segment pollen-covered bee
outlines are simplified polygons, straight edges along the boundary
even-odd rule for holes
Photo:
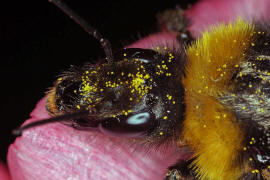
[[[18,135],[25,129],[50,122],[62,121],[66,124],[80,130],[98,130],[105,134],[115,136],[139,138],[141,142],[162,144],[170,142],[175,142],[190,149],[194,154],[186,161],[181,160],[169,168],[166,179],[230,180],[247,179],[270,179],[270,135],[269,126],[270,106],[269,102],[270,84],[270,37],[269,26],[243,20],[239,18],[237,21],[213,27],[200,38],[185,45],[183,50],[171,49],[165,46],[152,49],[126,48],[112,54],[109,43],[96,30],[89,26],[60,1],[52,1],[85,28],[90,33],[100,41],[106,53],[107,62],[98,66],[87,64],[80,68],[73,68],[61,75],[48,93],[47,104],[46,108],[53,117],[49,119],[36,122],[23,126],[15,131]]]

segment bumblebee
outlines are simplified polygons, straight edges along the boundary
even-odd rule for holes
[[[269,26],[254,22],[250,22],[240,19],[234,22],[213,27],[199,38],[184,46],[184,49],[177,50],[164,46],[151,49],[125,48],[113,54],[110,48],[110,44],[94,28],[86,26],[84,22],[61,1],[52,1],[70,15],[101,43],[105,51],[107,62],[98,66],[87,64],[80,68],[73,67],[61,75],[48,93],[46,107],[52,118],[32,123],[17,129],[14,133],[19,134],[24,130],[31,127],[52,122],[62,122],[79,130],[98,130],[107,135],[135,138],[145,144],[162,144],[177,143],[180,147],[187,147],[194,153],[188,160],[180,160],[169,168],[165,178],[169,180],[193,179],[204,180],[253,180],[270,179],[270,136],[269,125],[270,107],[269,103],[270,83],[270,37]]]

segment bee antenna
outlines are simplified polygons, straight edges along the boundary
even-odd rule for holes
[[[79,112],[67,114],[62,115],[46,119],[45,119],[38,121],[33,122],[25,125],[19,128],[13,130],[12,133],[13,135],[17,136],[21,136],[22,132],[27,129],[37,126],[45,125],[46,124],[51,123],[64,121],[79,118],[90,115],[89,114],[89,111],[81,111]]]
[[[88,33],[98,40],[104,50],[106,58],[106,59],[110,65],[111,64],[113,63],[113,55],[110,42],[99,33],[96,28],[93,27],[83,19],[71,9],[61,0],[50,0],[48,1],[52,3],[55,5],[60,9],[73,20],[78,24]]]

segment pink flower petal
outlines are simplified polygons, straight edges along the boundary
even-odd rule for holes
[[[11,180],[7,167],[1,162],[0,163],[0,179],[3,180]]]
[[[209,27],[209,25],[215,25],[224,22],[232,21],[239,17],[244,18],[250,20],[258,19],[256,20],[265,19],[269,19],[270,15],[270,0],[201,0],[195,5],[191,8],[185,12],[185,15],[191,19],[192,23],[190,30],[196,35],[198,35]]]

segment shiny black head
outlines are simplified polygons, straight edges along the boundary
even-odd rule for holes
[[[116,61],[112,64],[105,63],[97,67],[88,64],[79,69],[73,67],[72,69],[59,78],[49,96],[54,95],[53,102],[48,99],[48,103],[47,107],[50,112],[55,115],[79,112],[80,111],[88,111],[90,116],[71,120],[69,124],[79,129],[91,129],[96,128],[111,135],[134,137],[143,136],[148,136],[154,133],[159,136],[162,136],[170,130],[175,135],[176,129],[175,125],[180,127],[180,123],[182,118],[184,109],[183,100],[183,88],[181,84],[181,80],[184,65],[183,56],[176,53],[172,53],[165,47],[158,50],[140,49],[136,48],[124,49],[119,52],[115,55]],[[51,103],[55,103],[54,110],[50,109]]]

